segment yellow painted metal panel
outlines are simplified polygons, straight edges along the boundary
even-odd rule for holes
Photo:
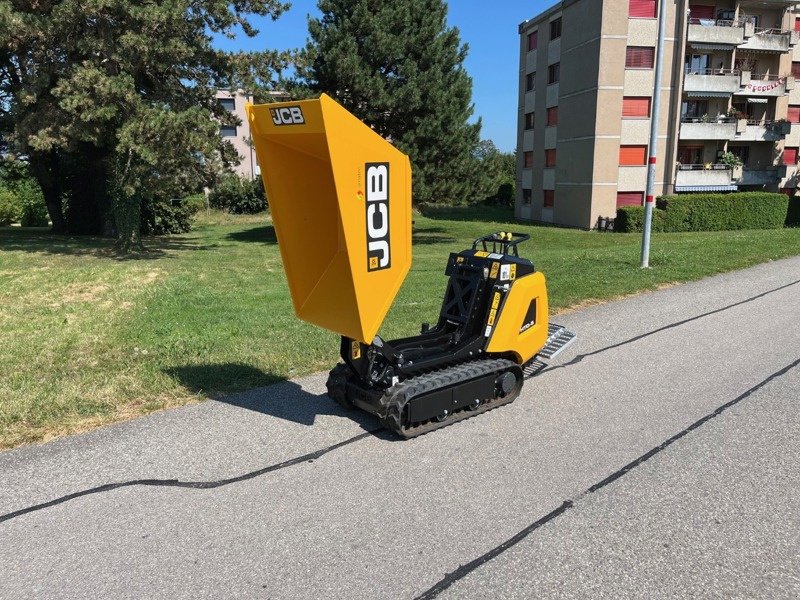
[[[247,106],[248,117],[296,314],[300,318],[365,343],[371,343],[411,266],[411,166],[407,157],[328,96],[322,95],[320,99]]]
[[[545,345],[548,333],[548,301],[545,276],[541,273],[537,272],[517,279],[513,282],[497,317],[486,351],[492,353],[513,353],[520,364],[527,362]],[[536,319],[533,325],[524,322],[532,299],[536,299]],[[489,319],[491,322],[492,318],[491,310]]]

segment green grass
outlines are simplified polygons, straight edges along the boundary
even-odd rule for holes
[[[124,260],[115,255],[110,239],[54,237],[42,229],[0,228],[0,449],[36,441],[218,394],[239,391],[330,367],[337,361],[338,337],[294,318],[273,230],[265,216],[235,217],[214,214],[202,217],[193,233],[149,240],[146,253]],[[638,269],[640,235],[606,234],[554,228],[475,222],[475,211],[434,211],[415,218],[415,263],[381,331],[388,338],[417,333],[420,321],[436,319],[445,283],[443,269],[449,252],[467,247],[476,236],[501,229],[530,232],[532,239],[521,248],[548,277],[551,305],[555,310],[598,301],[800,253],[800,229],[653,235],[650,271]],[[491,212],[496,219],[510,214]]]

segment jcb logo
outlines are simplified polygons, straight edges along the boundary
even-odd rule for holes
[[[303,114],[299,106],[294,106],[275,109],[270,109],[273,121],[275,125],[292,125],[303,124],[305,123]]]
[[[390,268],[389,197],[389,163],[365,163],[366,179],[366,217],[368,248],[368,272]]]

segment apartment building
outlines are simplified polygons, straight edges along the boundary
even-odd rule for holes
[[[252,102],[252,96],[226,90],[219,90],[216,95],[217,100],[224,108],[238,117],[241,122],[239,126],[220,126],[220,135],[232,144],[240,158],[240,163],[232,169],[240,176],[251,180],[260,175],[260,171],[254,150],[250,142],[251,138],[249,123],[245,110],[245,102]]]
[[[618,206],[642,204],[644,198],[654,77],[655,47],[658,29],[658,0],[565,0],[519,26],[520,58],[516,217],[582,228],[595,228],[600,217],[614,217]],[[800,77],[800,11],[791,0],[683,0],[667,3],[664,67],[662,75],[655,194],[707,191],[764,190],[795,194],[800,143],[800,86],[795,86],[795,77]]]

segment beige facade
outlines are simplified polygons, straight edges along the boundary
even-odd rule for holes
[[[642,202],[646,186],[652,104],[658,2],[654,0],[565,0],[519,26],[520,56],[516,217],[582,228],[596,228],[599,217],[615,217],[617,206]],[[800,27],[800,9],[785,1],[683,0],[667,3],[667,12],[657,154],[655,195],[693,191],[782,190],[792,194],[797,184],[797,149],[800,144],[800,92],[791,73],[800,73],[800,46],[795,26]],[[731,152],[743,162],[742,167],[730,165]]]
[[[220,135],[232,144],[240,158],[240,163],[232,169],[240,176],[251,180],[260,175],[260,171],[255,154],[250,142],[251,138],[249,124],[245,111],[245,102],[252,102],[252,97],[224,90],[219,90],[216,95],[217,100],[228,110],[237,116],[241,122],[240,126],[220,127]]]

